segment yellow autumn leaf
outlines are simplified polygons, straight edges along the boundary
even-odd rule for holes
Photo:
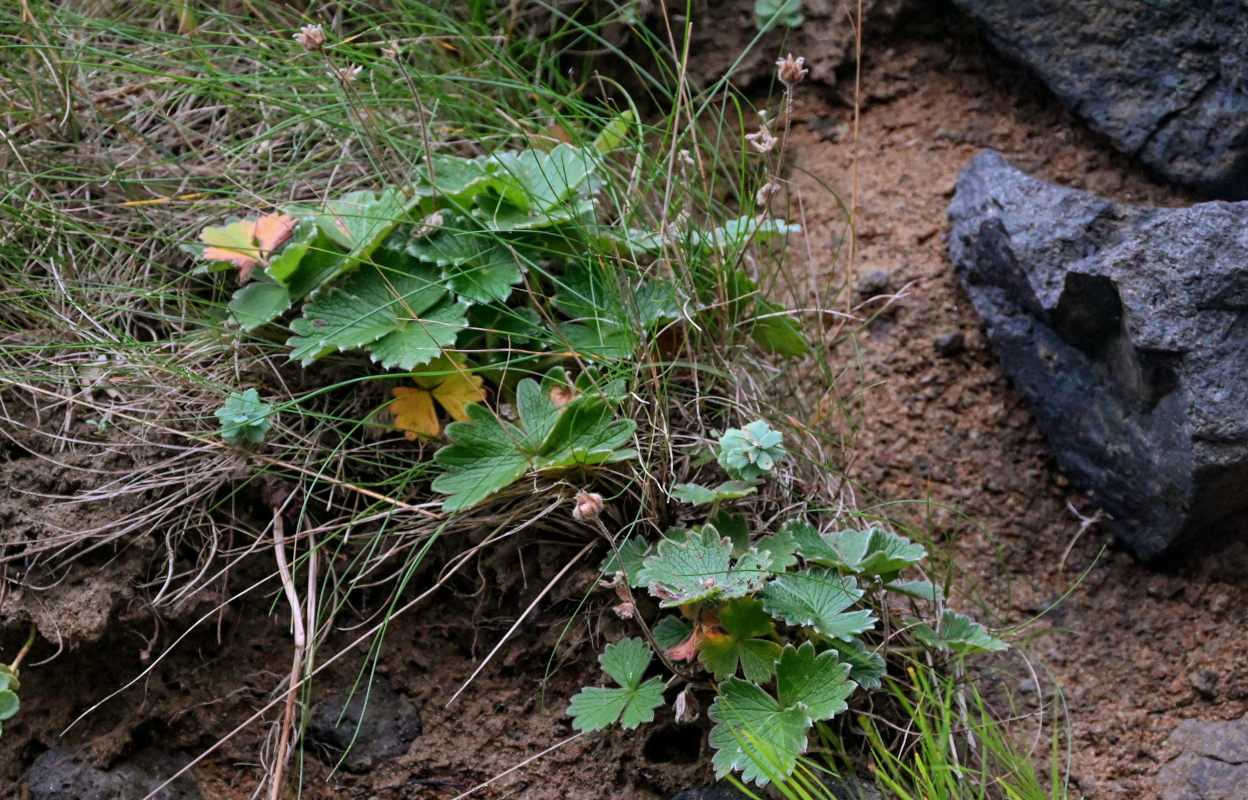
[[[391,390],[395,398],[390,404],[389,408],[395,419],[394,424],[396,429],[404,431],[406,438],[413,440],[417,438],[433,439],[439,435],[441,427],[437,417],[432,394],[424,389],[413,387],[396,387]]]
[[[447,378],[432,390],[433,397],[447,412],[456,421],[467,421],[466,404],[483,401],[485,397],[482,388],[482,378],[477,375],[465,373],[455,373]]]
[[[394,415],[396,428],[405,432],[408,439],[423,438],[427,439],[436,438],[442,430],[437,418],[435,401],[456,421],[467,421],[466,405],[485,400],[482,377],[459,371],[448,374],[432,376],[414,376],[414,380],[421,385],[414,387],[397,387],[391,390],[395,398],[390,405],[390,411]],[[457,369],[457,363],[443,357],[429,365],[435,373],[442,369]]]

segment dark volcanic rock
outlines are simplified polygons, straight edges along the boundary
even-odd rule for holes
[[[1242,536],[1248,501],[1248,255],[1248,203],[1212,202],[1176,209],[1133,207],[1031,179],[990,151],[980,154],[961,175],[950,211],[952,259],[1009,376],[1030,402],[1064,472],[1113,516],[1107,524],[1136,555],[1149,561],[1219,534]]]
[[[153,749],[141,751],[105,769],[96,766],[84,748],[60,747],[45,752],[35,760],[25,778],[31,800],[141,800],[189,762],[188,758]],[[151,797],[155,800],[201,800],[202,796],[191,775],[185,774]]]
[[[954,0],[956,5],[983,23],[995,47],[1030,66],[1062,101],[1121,149],[1168,179],[1216,197],[1248,199],[1248,8],[1239,0],[1003,0]]]
[[[332,766],[338,765],[350,772],[364,772],[372,769],[382,761],[404,754],[411,743],[422,734],[423,728],[418,709],[407,697],[394,691],[383,681],[377,681],[371,688],[360,687],[353,693],[348,690],[334,693],[312,708],[306,736],[321,760]]]
[[[1167,746],[1182,750],[1178,756],[1162,766],[1158,773],[1157,782],[1163,792],[1161,800],[1241,800],[1248,797],[1248,718],[1228,722],[1216,721],[1182,720],[1167,741]]]

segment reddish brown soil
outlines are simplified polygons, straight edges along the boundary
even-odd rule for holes
[[[872,40],[865,58],[857,161],[858,245],[855,275],[883,269],[901,298],[834,357],[861,365],[862,390],[853,409],[862,421],[848,473],[866,490],[860,499],[931,501],[904,511],[891,504],[883,513],[908,518],[950,544],[973,583],[1005,600],[1003,624],[1021,624],[1069,597],[1018,635],[1029,653],[1063,690],[1070,715],[1073,797],[1149,799],[1166,738],[1180,718],[1232,719],[1248,709],[1248,625],[1242,580],[1191,564],[1170,575],[1148,571],[1117,550],[1095,524],[1082,533],[1078,513],[1095,513],[1054,469],[1052,455],[1021,398],[1004,379],[946,254],[947,209],[959,170],[984,146],[1000,150],[1014,165],[1047,180],[1141,204],[1181,204],[1186,198],[1149,180],[1059,106],[1044,89],[966,33],[937,23],[917,22],[890,37]],[[853,191],[852,111],[807,95],[794,116],[802,121],[792,140],[797,168],[810,174],[792,180],[804,203],[813,259],[828,268],[832,281],[844,280],[843,213],[823,202],[817,178],[848,200]],[[937,355],[932,339],[955,330],[966,335],[967,351],[950,358]],[[859,314],[869,317],[881,303],[860,305]],[[836,142],[817,135],[841,127]]]
[[[1164,757],[1162,743],[1180,718],[1234,719],[1248,708],[1248,614],[1243,587],[1191,566],[1169,575],[1147,571],[1116,550],[1095,524],[1084,531],[1075,511],[1093,512],[1054,470],[1051,454],[1022,402],[1003,377],[947,261],[945,212],[958,170],[983,146],[996,147],[1019,166],[1049,180],[1143,203],[1180,203],[1184,198],[1155,185],[1088,132],[1039,87],[953,23],[917,21],[867,42],[859,142],[852,143],[852,80],[843,80],[835,92],[808,86],[798,99],[789,156],[815,277],[822,283],[846,280],[843,215],[821,183],[858,202],[858,244],[851,278],[884,270],[899,297],[858,336],[834,349],[832,358],[853,368],[837,393],[858,425],[847,466],[862,505],[910,522],[946,545],[1007,627],[1049,612],[1017,634],[1038,669],[1045,701],[1059,685],[1067,703],[1073,796],[1113,800],[1155,797],[1151,779]],[[447,700],[579,544],[535,544],[504,554],[526,569],[483,569],[478,580],[506,585],[505,604],[478,605],[472,581],[449,588],[392,625],[377,667],[421,706],[425,732],[406,753],[367,776],[336,775],[308,758],[303,797],[451,798],[515,767],[474,798],[655,798],[707,780],[706,754],[694,765],[674,737],[646,751],[647,735],[611,734],[578,738],[529,763],[523,763],[573,735],[562,709],[585,675],[584,654],[601,645],[611,620],[584,614],[564,630],[593,573],[579,569],[521,626],[513,642],[449,708]],[[102,760],[149,741],[198,753],[267,703],[290,664],[285,616],[257,598],[235,606],[182,643],[130,688],[69,730],[69,740],[89,743]],[[143,671],[174,638],[135,602],[101,641],[69,651],[40,667],[54,650],[41,644],[23,674],[23,711],[0,739],[0,793],[78,714]],[[207,798],[249,798],[258,781],[261,726],[253,726],[210,755],[199,775]],[[353,681],[366,653],[359,647],[319,679],[314,695]],[[53,468],[14,446],[8,451],[10,486]],[[6,523],[49,513],[43,501],[15,493],[6,499]],[[936,354],[931,339],[953,330],[966,335],[967,351],[948,358]],[[6,656],[20,644],[22,628],[9,625],[0,643]],[[884,305],[877,301],[858,307],[864,319]],[[328,653],[352,640],[346,633],[324,647]],[[52,479],[41,491],[74,491]]]

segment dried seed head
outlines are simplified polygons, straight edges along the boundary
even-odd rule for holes
[[[772,180],[760,187],[756,195],[756,201],[759,206],[765,207],[769,206],[772,200],[780,191],[782,187],[777,183]]]
[[[633,618],[635,614],[635,605],[631,602],[626,601],[613,607],[613,611],[619,618],[627,620]]]
[[[696,721],[699,715],[699,704],[692,692],[692,686],[686,686],[678,695],[674,704],[675,717],[677,724],[688,724]]]
[[[580,521],[594,519],[600,514],[604,506],[604,500],[601,495],[596,493],[578,492],[574,500],[573,519]]]
[[[774,149],[778,140],[764,124],[760,125],[759,130],[752,134],[748,134],[744,137],[751,147],[751,148],[760,153],[767,153]]]
[[[444,219],[441,209],[430,214],[423,218],[418,226],[414,228],[410,235],[410,239],[419,239],[427,237],[435,233],[443,227],[444,223]]]
[[[391,40],[389,43],[389,47],[382,48],[381,51],[382,56],[391,60],[396,60],[402,51],[397,41]]]
[[[804,67],[805,61],[804,57],[794,57],[789,53],[785,58],[781,59],[776,62],[778,69],[778,78],[786,87],[791,88],[804,79],[809,71]]]
[[[312,52],[321,51],[327,40],[325,34],[319,24],[303,26],[298,33],[294,34],[293,38],[308,51]]]
[[[349,83],[354,82],[363,71],[363,67],[360,65],[353,65],[341,71],[339,78],[345,83]]]

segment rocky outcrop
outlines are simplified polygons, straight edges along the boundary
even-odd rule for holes
[[[190,761],[189,757],[153,749],[143,750],[106,768],[96,763],[85,747],[58,747],[43,753],[33,763],[25,778],[25,791],[30,800],[155,800],[203,800],[198,787],[190,774],[184,773],[163,788],[159,788],[172,776],[182,771]]]
[[[1194,544],[1245,531],[1248,508],[1248,204],[1212,202],[1185,208],[1134,207],[1031,179],[990,151],[981,154],[961,174],[951,208],[953,261],[1008,375],[1027,400],[1053,448],[1060,468],[1109,513],[1107,524],[1138,557],[1151,561]]]
[[[406,752],[410,744],[423,734],[423,726],[418,708],[407,696],[396,691],[385,680],[379,680],[371,686],[337,691],[312,707],[307,730],[307,740],[324,763],[355,773],[366,772]]]
[[[1248,199],[1248,27],[1248,11],[1240,0],[1063,0],[953,0],[956,5],[982,23],[995,47],[1032,68],[1063,102],[1126,153],[1133,155],[1161,176],[1214,197]]]
[[[1248,718],[1231,721],[1182,720],[1166,742],[1167,748],[1178,750],[1180,754],[1162,766],[1157,775],[1157,782],[1163,793],[1162,800],[1242,800],[1248,796]]]

